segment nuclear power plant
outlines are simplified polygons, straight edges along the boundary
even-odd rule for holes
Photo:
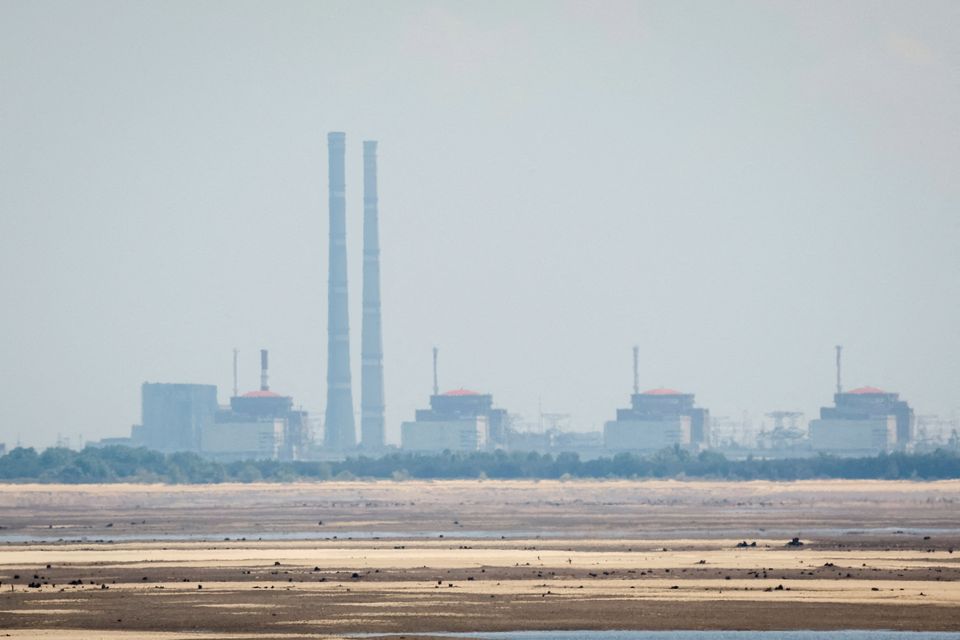
[[[215,459],[334,459],[352,455],[377,455],[396,448],[387,438],[382,321],[378,174],[378,142],[370,140],[362,142],[362,281],[361,304],[359,442],[352,387],[348,265],[347,138],[344,132],[330,132],[327,137],[328,167],[328,228],[326,396],[322,425],[312,425],[309,412],[294,406],[293,398],[270,390],[267,350],[260,350],[260,388],[243,393],[239,377],[240,353],[233,351],[233,389],[228,405],[219,405],[214,385],[144,383],[142,387],[142,417],[127,442],[161,451],[194,451]],[[654,452],[664,448],[681,448],[693,453],[713,447],[733,457],[814,455],[820,452],[850,456],[911,449],[916,437],[914,410],[896,394],[865,386],[844,393],[841,383],[841,347],[836,347],[836,390],[833,407],[821,407],[819,418],[800,425],[801,411],[780,410],[767,413],[774,421],[771,430],[762,429],[754,441],[720,432],[729,419],[711,419],[710,410],[695,405],[695,394],[661,387],[640,391],[639,347],[633,347],[633,386],[629,407],[616,410],[616,418],[591,431],[560,429],[567,414],[541,413],[534,427],[493,404],[493,395],[457,387],[441,393],[438,381],[436,347],[433,351],[433,386],[428,408],[415,411],[414,420],[399,424],[400,448],[413,452],[464,452],[506,449],[552,453],[575,452],[585,456]],[[110,444],[120,444],[123,438],[112,438]]]

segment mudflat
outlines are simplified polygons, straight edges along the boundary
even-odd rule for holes
[[[0,628],[15,638],[92,637],[292,638],[371,634],[538,629],[845,629],[960,630],[960,482],[851,481],[767,482],[601,481],[484,481],[347,482],[192,486],[130,485],[1,485],[0,496]]]

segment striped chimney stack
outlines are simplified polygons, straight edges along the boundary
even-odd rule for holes
[[[328,136],[329,174],[329,251],[327,396],[324,443],[326,447],[335,450],[353,449],[356,445],[356,431],[354,419],[350,363],[346,238],[345,184],[345,133],[332,131]]]
[[[373,450],[383,449],[385,443],[385,432],[382,329],[381,320],[377,172],[377,141],[363,141],[363,190],[363,266],[361,364],[361,444],[364,449]]]

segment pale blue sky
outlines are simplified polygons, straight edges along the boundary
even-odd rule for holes
[[[50,445],[57,435],[122,436],[139,417],[139,385],[144,381],[214,382],[226,402],[231,384],[231,348],[242,349],[244,388],[256,386],[256,349],[270,347],[273,387],[322,415],[325,394],[326,132],[347,131],[350,289],[355,389],[359,389],[361,140],[379,139],[386,390],[390,439],[430,393],[430,347],[441,347],[441,387],[490,391],[500,406],[533,417],[537,410],[571,413],[577,429],[598,428],[628,401],[631,345],[640,345],[642,387],[669,386],[691,392],[717,416],[795,408],[813,415],[833,394],[833,344],[844,343],[847,386],[869,384],[900,392],[922,413],[949,414],[960,406],[960,14],[957,2],[1,2],[0,10],[0,357],[0,441]]]

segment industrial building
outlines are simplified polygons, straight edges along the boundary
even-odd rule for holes
[[[141,424],[133,426],[132,435],[133,444],[164,452],[187,451],[199,451],[202,430],[213,422],[218,409],[216,386],[198,384],[142,383]]]
[[[506,448],[511,451],[535,452],[545,454],[575,453],[583,459],[590,459],[600,457],[608,453],[603,446],[603,433],[599,431],[580,432],[576,431],[564,431],[555,427],[548,428],[542,431],[518,430],[511,427],[507,429],[507,437]]]
[[[834,397],[834,406],[820,408],[820,419],[810,421],[809,427],[811,449],[842,455],[874,455],[879,452],[886,452],[907,447],[913,438],[914,413],[907,402],[899,399],[899,394],[886,392],[874,387],[862,387],[846,392],[837,392]]]
[[[214,423],[203,430],[201,440],[201,452],[208,457],[230,460],[245,459],[275,459],[292,460],[301,458],[309,442],[308,415],[306,411],[294,409],[292,397],[272,392],[269,387],[268,350],[261,350],[261,380],[259,389],[238,396],[236,352],[234,393],[230,400],[230,407],[217,412]]]
[[[709,442],[709,410],[696,407],[694,395],[666,388],[659,388],[639,393],[638,351],[635,346],[633,352],[634,374],[634,385],[630,408],[618,409],[616,420],[604,424],[604,447],[611,451],[652,451],[676,445],[695,449],[706,448]]]
[[[869,386],[843,392],[841,370],[842,346],[836,346],[836,390],[833,407],[821,407],[819,419],[810,421],[809,434],[811,448],[816,451],[848,456],[869,455],[896,450],[903,450],[909,447],[914,437],[915,416],[912,408],[895,393],[886,392],[878,388]]]
[[[488,423],[484,416],[474,416],[447,420],[427,420],[401,423],[401,445],[404,450],[416,452],[438,452],[447,451],[464,452],[485,450],[488,444]]]
[[[131,444],[165,452],[187,451],[222,460],[259,459],[299,459],[310,442],[307,412],[293,408],[293,398],[270,391],[268,380],[268,351],[261,350],[261,382],[259,390],[238,395],[238,354],[234,352],[234,393],[227,408],[217,405],[217,388],[213,385],[144,383],[142,389],[142,424],[133,426]]]
[[[202,453],[205,457],[226,461],[244,460],[280,459],[284,437],[284,421],[279,418],[252,418],[241,421],[239,416],[232,416],[228,421],[218,421],[204,428],[201,441]]]
[[[414,421],[401,423],[401,447],[406,450],[427,452],[452,451],[475,451],[502,446],[505,438],[507,422],[507,410],[494,408],[492,396],[460,388],[440,394],[437,379],[437,349],[433,349],[434,381],[433,393],[430,398],[430,409],[416,410]]]

